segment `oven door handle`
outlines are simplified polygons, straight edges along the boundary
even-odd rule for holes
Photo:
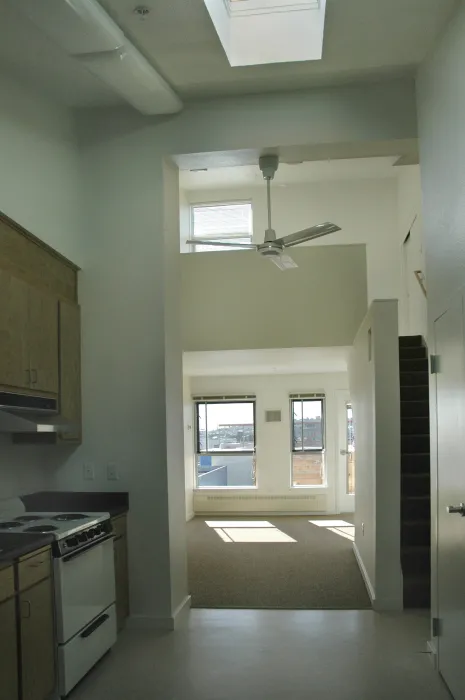
[[[109,614],[103,614],[87,627],[79,636],[84,639],[90,636],[102,625],[109,619]]]
[[[59,561],[66,563],[95,547],[110,540],[114,539],[114,535],[112,534],[105,537],[95,541],[93,541],[81,548],[72,552],[69,554],[59,558]]]

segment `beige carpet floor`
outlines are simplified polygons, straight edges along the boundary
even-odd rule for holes
[[[310,523],[309,520],[326,521],[330,519],[350,521],[350,517],[337,515],[320,518],[309,516],[251,518],[247,516],[235,518],[225,516],[197,517],[188,523],[188,550],[190,591],[194,608],[366,609],[372,607],[353,552],[352,541],[341,535],[351,533],[345,528],[337,532]],[[257,527],[258,521],[267,521],[268,527]],[[223,527],[214,527],[226,522]],[[249,528],[246,523],[252,521]]]

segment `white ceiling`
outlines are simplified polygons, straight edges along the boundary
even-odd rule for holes
[[[397,160],[397,156],[391,157],[365,158],[338,160],[310,161],[293,164],[281,163],[274,179],[275,186],[284,186],[325,181],[331,181],[390,178],[396,177],[401,170],[397,167],[393,167]],[[216,168],[210,168],[205,171],[180,171],[180,188],[186,190],[201,190],[261,186],[263,182],[263,177],[257,165]]]
[[[411,74],[427,53],[453,10],[459,0],[327,0],[327,16],[323,58],[319,61],[230,68],[215,30],[202,0],[145,0],[151,12],[144,21],[133,13],[138,0],[102,0],[102,4],[134,43],[184,98],[302,89],[320,85],[332,85],[350,81],[376,80],[392,76]],[[46,91],[56,99],[73,106],[120,103],[119,99],[74,61],[57,48],[17,10],[18,0],[0,0],[0,61],[10,74],[33,82],[38,88]]]
[[[310,374],[346,372],[347,368],[348,355],[350,347],[340,347],[318,348],[306,348],[250,350],[187,352],[183,354],[183,371],[186,376],[233,376],[256,375],[291,374]]]

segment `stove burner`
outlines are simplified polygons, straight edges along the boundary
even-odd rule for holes
[[[30,532],[45,533],[52,532],[58,530],[58,528],[54,526],[50,525],[39,525],[37,526],[33,526],[25,529],[24,532]]]
[[[63,521],[71,521],[84,519],[89,516],[79,513],[64,513],[53,517],[53,520],[60,522]]]
[[[22,515],[24,516],[19,516],[15,518],[15,521],[18,521],[23,523],[32,522],[43,519],[42,516],[34,515]]]
[[[22,523],[13,521],[6,521],[0,523],[0,529],[4,530],[7,529],[12,529],[16,528],[21,527]]]

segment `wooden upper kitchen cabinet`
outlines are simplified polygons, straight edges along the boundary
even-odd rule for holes
[[[14,574],[12,565],[0,570],[0,697],[4,700],[18,700],[18,674],[17,651],[17,631],[15,589],[14,588]]]
[[[78,305],[61,300],[59,304],[59,335],[61,388],[60,395],[60,412],[63,418],[70,421],[71,429],[61,432],[61,439],[65,441],[78,441],[81,437],[81,332],[80,309]]]
[[[27,284],[23,281],[14,277],[0,269],[0,386],[7,388],[11,387],[23,389],[29,388],[31,379],[29,361],[28,328],[28,317],[29,289]]]
[[[55,656],[54,623],[52,578],[48,577],[19,594],[20,627],[20,643],[22,700],[45,700],[54,692],[56,675]]]
[[[48,394],[58,394],[59,387],[58,378],[58,303],[57,299],[0,269],[0,386],[6,389],[25,389]]]
[[[58,341],[58,302],[57,298],[36,288],[29,287],[29,337],[31,380],[32,389],[45,393],[58,394],[59,390]]]

